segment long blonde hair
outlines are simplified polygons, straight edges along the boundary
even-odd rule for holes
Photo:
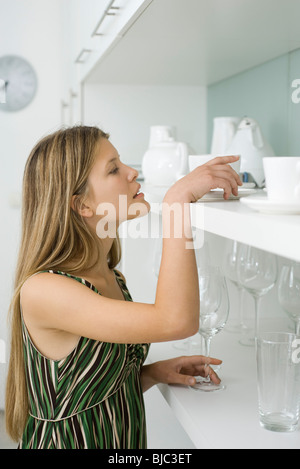
[[[53,269],[62,270],[67,265],[69,273],[89,269],[95,262],[95,247],[98,247],[98,260],[101,255],[101,244],[96,234],[92,232],[78,213],[71,208],[72,195],[76,194],[77,203],[83,203],[88,191],[87,179],[94,163],[96,146],[100,138],[109,138],[108,134],[95,127],[77,126],[72,128],[62,129],[44,138],[38,142],[30,154],[25,167],[23,183],[22,227],[20,248],[15,277],[15,290],[10,307],[11,331],[11,343],[10,358],[6,388],[6,430],[13,440],[18,441],[22,435],[28,416],[29,408],[24,363],[20,301],[20,291],[23,284],[30,276],[39,271]],[[119,263],[121,255],[118,234],[113,243],[107,259],[109,267],[113,268]]]

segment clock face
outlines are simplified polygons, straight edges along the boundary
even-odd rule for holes
[[[10,55],[0,57],[0,79],[4,80],[5,84],[6,103],[0,103],[0,110],[11,112],[17,111],[26,107],[31,102],[35,95],[37,87],[37,79],[35,71],[29,63],[24,59],[18,56]]]

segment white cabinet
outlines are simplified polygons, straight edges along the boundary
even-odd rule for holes
[[[124,37],[110,48],[109,53],[96,64],[90,77],[94,82],[115,84],[190,85],[206,85],[214,83],[267,61],[300,47],[300,34],[298,20],[300,13],[300,4],[298,0],[253,0],[249,2],[238,0],[153,0],[141,2],[140,15],[137,21],[130,20],[122,34]],[[138,16],[136,11],[134,19]]]
[[[230,0],[223,2],[214,0],[62,0],[63,15],[64,45],[68,59],[68,67],[73,70],[70,76],[71,80],[106,84],[173,85],[208,85],[243,71],[300,47],[300,35],[297,19],[300,14],[300,3],[296,0],[257,0],[246,3],[239,0]]]
[[[119,39],[124,35],[126,31],[139,15],[140,13],[152,0],[64,0],[63,8],[64,20],[68,33],[65,39],[68,49],[68,58],[69,66],[74,70],[73,66],[76,65],[76,72],[72,74],[79,83],[86,79],[93,68]]]
[[[62,47],[64,51],[65,60],[62,66],[65,78],[61,101],[61,124],[66,125],[72,125],[83,121],[82,96],[82,85],[93,69],[96,63],[100,63],[103,58],[120,39],[136,19],[152,0],[62,0]]]

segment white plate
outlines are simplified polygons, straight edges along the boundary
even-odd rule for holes
[[[280,214],[291,215],[300,214],[300,202],[278,202],[269,200],[266,196],[255,196],[253,197],[249,197],[241,200],[241,204],[242,203],[255,210],[261,212],[272,214]]]
[[[224,202],[224,193],[223,189],[214,189],[203,196],[198,202],[207,202],[212,201],[214,202],[218,200],[223,200]],[[228,200],[239,200],[240,198],[255,194],[256,193],[256,189],[251,189],[240,187],[238,190],[238,196],[230,195],[230,196]]]

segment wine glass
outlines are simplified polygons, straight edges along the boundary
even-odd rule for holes
[[[192,353],[192,351],[193,347],[197,347],[197,351],[199,346],[199,342],[198,337],[193,336],[188,338],[183,341],[181,340],[174,342],[173,347],[184,352],[188,353]],[[156,276],[157,279],[159,275],[162,253],[162,239],[158,237],[155,243],[154,253],[154,257],[152,269],[155,276]]]
[[[226,331],[235,333],[239,333],[243,331],[246,327],[243,321],[243,296],[245,292],[243,287],[240,283],[238,278],[237,269],[239,243],[234,240],[229,240],[227,244],[223,261],[223,270],[225,275],[232,283],[236,287],[238,294],[237,315],[230,322],[230,313],[229,316],[229,320],[226,326]]]
[[[198,333],[193,336],[183,340],[177,341],[173,344],[173,347],[189,354],[198,353],[202,343],[202,338]],[[208,241],[204,241],[201,247],[195,249],[195,254],[197,265],[203,268],[211,264],[211,259],[209,246]]]
[[[279,303],[290,318],[295,324],[295,333],[300,336],[300,263],[294,262],[289,265],[284,265],[281,270],[279,279],[278,290],[278,295]]]
[[[277,276],[277,262],[276,257],[272,254],[254,247],[245,245],[240,245],[237,267],[238,277],[241,284],[253,297],[255,305],[254,337],[249,340],[248,342],[240,342],[244,345],[249,345],[254,346],[254,338],[257,337],[258,327],[258,316],[261,298],[273,288],[276,282]]]
[[[220,268],[215,266],[210,266],[202,269],[198,269],[198,274],[200,298],[200,311],[199,332],[204,341],[205,349],[204,353],[206,357],[210,357],[210,346],[212,337],[221,331],[225,327],[229,312],[229,300],[227,286],[225,278]],[[209,376],[205,377],[198,377],[197,382],[191,389],[203,391],[212,391],[225,389],[225,386],[221,384],[216,384],[211,381]]]

